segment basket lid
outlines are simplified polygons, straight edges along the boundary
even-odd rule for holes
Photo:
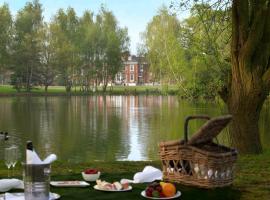
[[[218,135],[228,124],[231,121],[232,117],[231,115],[227,115],[218,117],[208,120],[195,134],[194,134],[188,142],[189,145],[194,145],[208,142],[210,141]]]

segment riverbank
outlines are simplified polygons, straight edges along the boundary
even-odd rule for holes
[[[80,87],[74,88],[72,88],[71,92],[66,92],[64,86],[51,86],[49,87],[47,93],[44,88],[45,87],[36,87],[31,90],[31,92],[27,92],[23,90],[19,92],[10,85],[0,85],[0,97],[11,96],[74,96],[97,95],[177,95],[178,91],[177,87],[173,86],[169,86],[166,90],[160,86],[118,86],[108,87],[106,92],[103,92],[101,86],[100,88],[99,86],[97,91],[86,92],[80,91]]]
[[[211,190],[207,190],[177,185],[177,187],[183,194],[181,199],[186,200],[190,199],[195,200],[217,200],[215,199],[224,200],[252,200],[256,199],[265,200],[269,200],[270,196],[270,152],[267,152],[261,155],[254,155],[240,156],[236,166],[236,177],[233,186],[227,188]],[[142,170],[144,166],[149,165],[161,168],[160,162],[158,161],[138,162],[120,161],[118,162],[93,162],[76,164],[60,162],[54,163],[52,167],[52,180],[81,180],[81,176],[80,172],[84,169],[91,167],[99,169],[102,173],[101,179],[111,181],[115,181],[124,178],[132,179],[134,173]],[[51,191],[60,193],[64,198],[62,199],[75,199],[77,194],[81,196],[77,199],[84,199],[88,197],[92,199],[103,199],[99,194],[104,196],[104,199],[112,199],[127,198],[119,196],[120,194],[99,193],[91,188],[92,189],[53,189]],[[134,190],[130,193],[125,194],[130,199],[140,199],[140,192],[145,188],[146,184],[138,184],[134,186]],[[2,161],[0,169],[0,178],[4,178],[7,176],[7,172]],[[17,178],[21,176],[21,169],[18,165],[15,170]]]

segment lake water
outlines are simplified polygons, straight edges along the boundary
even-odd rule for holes
[[[25,145],[27,140],[32,140],[37,151],[43,157],[50,153],[56,153],[60,160],[72,162],[80,162],[98,160],[110,161],[115,160],[154,160],[158,159],[158,148],[157,144],[161,141],[174,140],[183,138],[183,130],[184,118],[189,115],[200,114],[207,114],[211,116],[216,116],[222,114],[226,114],[226,110],[222,104],[211,102],[195,102],[183,100],[179,101],[177,97],[171,96],[94,96],[86,97],[81,96],[77,97],[4,97],[0,98],[0,130],[8,131],[11,136],[10,140],[6,142],[1,141],[0,156],[3,159],[3,147],[15,144],[19,146],[22,153],[21,157],[23,158]],[[265,148],[270,145],[270,121],[269,103],[267,102],[263,109],[260,124],[263,144]],[[202,121],[193,121],[190,125],[190,135],[201,126]],[[226,143],[227,134],[225,129],[219,137],[219,143]]]

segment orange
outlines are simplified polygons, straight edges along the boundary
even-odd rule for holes
[[[167,197],[171,197],[175,195],[176,194],[176,190],[175,186],[171,183],[162,183],[161,186],[162,186],[162,190],[163,194]]]

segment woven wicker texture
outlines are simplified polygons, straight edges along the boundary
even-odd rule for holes
[[[188,141],[184,140],[180,141],[181,140],[162,142],[159,145],[159,153],[162,163],[163,179],[168,181],[177,182],[185,185],[194,186],[205,188],[213,188],[231,185],[233,181],[234,171],[234,167],[237,157],[237,151],[228,147],[213,143],[211,140],[215,136],[229,123],[231,116],[223,116],[210,120],[197,132],[201,136],[196,138],[196,145],[190,145]],[[206,140],[199,140],[204,135],[209,138]],[[196,119],[196,117],[189,117],[186,121],[190,119]]]
[[[231,121],[232,117],[231,115],[225,115],[227,116],[216,117],[218,118],[213,118],[207,121],[191,138],[188,142],[188,144],[193,145],[199,144],[202,143],[206,143],[212,141],[213,138],[217,137],[217,136],[228,124]]]

